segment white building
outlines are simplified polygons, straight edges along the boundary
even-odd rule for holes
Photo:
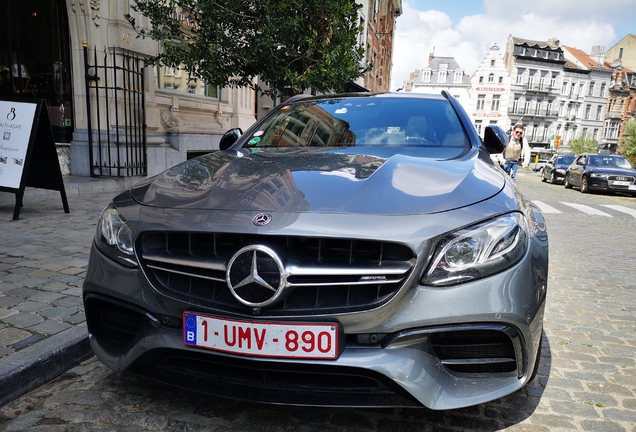
[[[564,77],[559,100],[559,110],[556,125],[556,135],[560,137],[563,145],[567,145],[570,140],[583,135],[600,142],[604,119],[609,85],[611,77],[611,69],[604,65],[604,54],[601,47],[593,47],[591,56],[579,49],[563,46],[563,51],[567,61],[564,67]]]
[[[553,144],[556,133],[557,105],[563,81],[563,67],[566,61],[558,40],[536,41],[514,37],[510,35],[506,44],[505,64],[511,78],[508,111],[508,116],[511,124],[522,123],[526,128],[525,137],[530,146],[547,148]]]
[[[464,69],[460,67],[453,57],[436,57],[431,54],[429,57],[429,62],[427,66],[410,74],[409,80],[405,83],[404,90],[416,93],[440,94],[444,90],[448,91],[455,98],[464,106],[468,105],[470,98],[470,80]]]
[[[498,125],[507,130],[510,126],[510,121],[507,114],[510,88],[510,76],[505,66],[503,54],[495,43],[490,49],[484,59],[470,79],[471,86],[470,97],[468,104],[463,105],[466,110],[479,134],[483,137],[483,128],[489,125]]]

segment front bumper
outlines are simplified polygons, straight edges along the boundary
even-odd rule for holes
[[[515,266],[495,276],[451,288],[431,288],[418,285],[419,272],[413,273],[397,297],[376,310],[328,317],[340,321],[346,336],[346,344],[339,358],[333,361],[318,361],[248,358],[192,348],[183,345],[181,315],[184,310],[201,310],[197,305],[187,304],[160,296],[148,283],[140,271],[118,266],[93,247],[84,288],[84,298],[91,345],[97,356],[109,367],[117,371],[130,370],[153,379],[197,391],[252,401],[327,406],[423,406],[433,409],[450,409],[478,404],[502,397],[521,388],[530,377],[541,338],[547,279],[547,249],[532,240],[526,257]],[[489,350],[477,352],[484,342],[492,342]],[[444,338],[451,343],[440,349]],[[303,317],[292,317],[297,322]],[[472,337],[474,343],[465,343]]]

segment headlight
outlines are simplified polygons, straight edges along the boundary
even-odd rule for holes
[[[556,171],[557,173],[565,175],[566,171],[565,169],[556,169]]]
[[[112,259],[124,265],[137,265],[136,260],[134,259],[132,231],[124,221],[122,217],[113,204],[111,202],[103,211],[97,225],[96,237],[95,237],[98,248]]]
[[[516,264],[525,254],[527,247],[528,230],[525,218],[521,213],[511,213],[449,234],[438,242],[432,261],[421,280],[422,285],[439,286],[448,286],[483,278],[502,271]]]
[[[590,173],[590,177],[596,178],[600,178],[607,179],[608,177],[608,175],[607,174],[597,173]]]

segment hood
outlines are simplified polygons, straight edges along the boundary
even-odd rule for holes
[[[636,177],[636,170],[624,168],[612,167],[606,167],[588,166],[588,172],[596,172],[609,175],[617,176],[621,176]]]
[[[142,205],[166,208],[186,208],[243,211],[352,213],[377,214],[421,214],[442,212],[466,206],[486,199],[498,193],[505,183],[503,175],[490,164],[480,159],[476,151],[469,157],[448,160],[450,150],[425,150],[427,157],[420,157],[416,152],[398,153],[387,148],[373,149],[355,147],[330,151],[310,149],[270,149],[215,152],[180,164],[163,173],[133,187],[131,193],[132,198]]]

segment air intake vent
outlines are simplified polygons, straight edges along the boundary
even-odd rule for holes
[[[517,364],[514,346],[509,336],[502,332],[494,330],[468,330],[466,331],[455,331],[436,333],[431,336],[430,341],[433,352],[450,371],[463,373],[501,373],[517,371]]]

